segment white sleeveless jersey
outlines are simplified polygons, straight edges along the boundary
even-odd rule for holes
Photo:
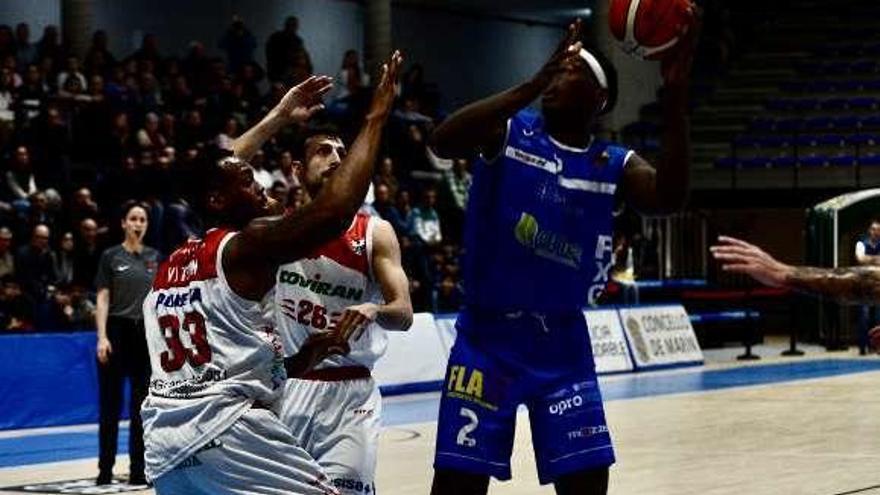
[[[148,396],[142,407],[147,475],[153,480],[170,470],[229,427],[257,401],[270,402],[285,378],[281,343],[263,313],[264,301],[254,302],[237,296],[227,284],[221,262],[223,249],[235,233],[222,230],[212,230],[201,240],[190,241],[176,251],[161,266],[143,306],[146,334],[152,370]]]
[[[375,219],[364,213],[358,213],[349,229],[340,237],[326,244],[298,261],[281,266],[278,270],[274,292],[274,304],[269,310],[273,315],[276,327],[284,346],[285,354],[290,356],[295,354],[310,335],[328,331],[341,316],[345,308],[367,302],[381,302],[381,290],[372,273],[372,232]],[[317,369],[344,366],[363,366],[371,368],[384,352],[387,346],[387,336],[384,329],[372,323],[358,340],[349,341],[351,352],[344,356],[331,356],[317,365]]]

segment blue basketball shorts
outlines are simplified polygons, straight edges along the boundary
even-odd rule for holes
[[[485,340],[459,332],[449,360],[441,399],[434,466],[438,469],[448,469],[488,475],[504,481],[511,478],[510,461],[514,440],[517,409],[521,403],[528,408],[532,439],[540,484],[552,483],[564,475],[585,470],[605,468],[613,464],[615,459],[589,344],[589,337],[583,325],[584,339],[554,338],[553,332],[548,333],[538,329],[517,329],[515,337],[508,334],[506,341],[516,340],[519,350],[511,352],[510,346],[495,339]],[[581,332],[567,328],[566,332]]]

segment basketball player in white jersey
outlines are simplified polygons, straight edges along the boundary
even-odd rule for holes
[[[201,240],[188,241],[161,266],[143,308],[152,368],[150,391],[142,409],[145,437],[147,474],[159,494],[338,494],[313,458],[297,445],[289,430],[269,408],[285,378],[278,342],[263,315],[264,300],[273,287],[278,266],[302,257],[347,230],[369,185],[384,124],[393,104],[396,79],[402,59],[397,52],[386,65],[363,126],[349,154],[312,203],[293,213],[270,217],[277,209],[254,179],[253,171],[247,161],[271,135],[287,124],[304,121],[321,108],[320,99],[332,87],[330,77],[313,77],[291,90],[263,120],[233,143],[233,156],[212,163],[204,178],[203,201],[216,226]]]
[[[401,265],[400,248],[392,226],[380,218],[358,212],[345,233],[302,258],[280,267],[276,281],[274,304],[271,308],[287,356],[293,356],[301,350],[307,340],[329,332],[341,332],[348,345],[347,354],[330,356],[318,363],[306,363],[308,351],[294,357],[282,399],[276,403],[278,415],[291,429],[296,440],[321,466],[340,493],[356,495],[375,493],[374,477],[380,427],[381,397],[376,383],[371,377],[371,369],[387,347],[386,330],[407,330],[412,322],[412,308],[407,277]],[[341,164],[347,152],[341,138],[331,134],[316,134],[306,140],[304,161],[296,169],[309,197],[317,197]]]

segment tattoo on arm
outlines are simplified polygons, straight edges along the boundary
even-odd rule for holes
[[[856,304],[875,303],[880,301],[880,268],[872,267],[855,267],[831,269],[808,267],[796,267],[786,280],[786,285],[797,291],[832,298],[840,303],[849,304]]]

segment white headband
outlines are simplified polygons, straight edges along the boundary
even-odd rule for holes
[[[581,48],[579,55],[589,66],[594,74],[600,86],[604,89],[608,90],[608,84],[606,75],[599,62],[595,57],[595,56],[585,49]]]

